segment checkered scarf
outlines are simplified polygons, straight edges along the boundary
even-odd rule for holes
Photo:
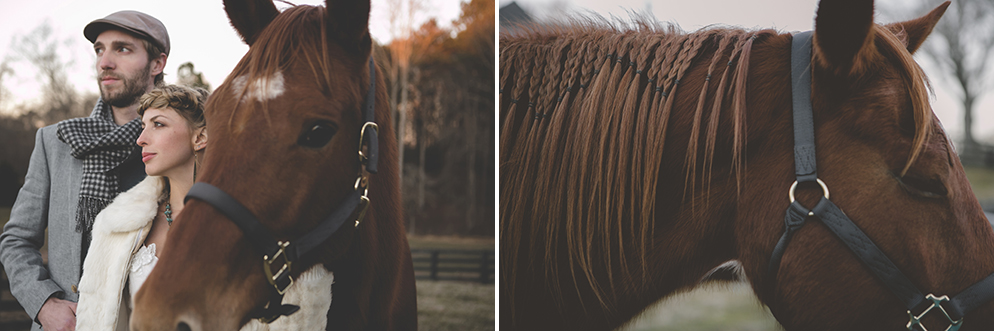
[[[71,147],[71,156],[83,160],[83,173],[77,209],[77,232],[88,234],[91,230],[96,215],[108,205],[119,192],[119,176],[117,171],[112,171],[124,162],[136,147],[136,140],[141,132],[141,119],[135,119],[119,127],[114,121],[111,108],[99,98],[90,117],[76,118],[62,121],[58,124],[57,137]]]

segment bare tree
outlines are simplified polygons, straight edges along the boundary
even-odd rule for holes
[[[392,37],[391,48],[395,65],[391,81],[395,83],[391,88],[391,96],[392,104],[396,105],[395,112],[396,125],[399,153],[399,166],[403,175],[404,155],[404,140],[406,136],[405,131],[407,125],[409,82],[410,70],[412,59],[415,54],[412,43],[411,37],[414,30],[414,23],[416,14],[424,10],[425,5],[423,0],[388,0],[388,4],[392,9],[389,14],[390,18],[390,28]]]
[[[181,64],[177,70],[178,75],[177,82],[178,84],[192,87],[199,87],[211,92],[211,87],[210,83],[205,81],[202,72],[195,72],[194,65],[191,61]]]
[[[956,87],[955,94],[963,108],[963,121],[964,129],[961,150],[961,156],[978,154],[979,146],[974,137],[973,128],[974,113],[977,102],[988,90],[991,85],[991,68],[988,64],[994,44],[994,4],[994,0],[959,0],[953,1],[922,48],[922,54],[942,71],[941,79]],[[897,9],[897,5],[882,8],[893,16],[905,16],[905,18],[928,12],[938,4],[934,1],[924,0],[910,6],[907,12]]]
[[[74,63],[71,57],[67,60],[63,60],[61,54],[65,54],[64,49],[70,49],[73,43],[69,38],[62,39],[54,35],[50,23],[46,21],[26,35],[14,40],[11,47],[14,53],[11,58],[12,62],[27,61],[38,69],[37,78],[43,82],[42,95],[43,99],[41,107],[38,111],[45,122],[55,121],[85,114],[85,110],[79,109],[79,95],[75,88],[68,80],[67,73]]]
[[[71,39],[56,35],[47,21],[27,34],[13,38],[10,44],[10,53],[5,54],[0,64],[0,103],[4,108],[0,115],[0,178],[0,204],[4,204],[4,190],[13,187],[16,191],[27,169],[36,130],[46,125],[52,124],[64,119],[87,115],[98,97],[95,93],[80,94],[68,80],[68,72],[73,67],[72,54],[66,52],[73,47]],[[11,91],[5,88],[13,77],[31,72],[35,73],[35,79],[41,83],[41,100],[37,102],[15,102],[17,90]]]
[[[9,77],[15,73],[9,64],[9,59],[5,58],[0,64],[0,114],[8,114],[7,104],[12,103],[11,97],[11,93],[9,89],[7,89],[4,83],[7,77]]]

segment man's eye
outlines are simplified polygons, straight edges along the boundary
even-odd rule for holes
[[[103,50],[102,48],[96,48],[98,49],[94,49],[95,53],[98,55],[102,54]]]

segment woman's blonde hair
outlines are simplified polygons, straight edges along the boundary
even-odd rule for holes
[[[171,108],[186,119],[191,128],[200,128],[206,126],[206,121],[204,117],[204,107],[209,95],[208,91],[204,89],[196,87],[189,87],[177,85],[164,85],[153,89],[141,97],[138,112],[139,116],[143,116],[145,111],[150,108]]]

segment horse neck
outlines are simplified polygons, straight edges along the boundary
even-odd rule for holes
[[[349,254],[345,259],[331,263],[334,269],[336,286],[334,296],[335,303],[329,312],[329,321],[334,320],[347,329],[393,329],[397,326],[411,323],[417,316],[406,316],[405,312],[413,312],[416,298],[406,295],[414,292],[413,268],[404,225],[399,182],[398,150],[387,103],[386,87],[381,78],[377,84],[376,118],[380,143],[378,169],[377,174],[371,174],[369,191],[370,205],[364,218],[356,228]],[[374,320],[368,316],[390,316],[394,318]],[[379,71],[376,77],[384,77]]]
[[[719,221],[734,217],[734,201],[744,156],[745,114],[746,90],[752,35],[767,38],[773,33],[715,29],[691,35],[660,33],[636,34],[597,30],[502,40],[501,113],[504,119],[501,137],[501,215],[502,267],[508,291],[514,305],[531,305],[528,299],[568,310],[572,307],[565,299],[532,300],[536,285],[523,283],[532,273],[536,279],[553,279],[563,297],[578,298],[580,307],[615,307],[614,317],[631,314],[679,287],[694,283],[710,268],[731,257],[729,225]],[[726,245],[702,255],[691,247],[724,240]],[[700,257],[677,259],[658,252],[677,252]],[[610,326],[618,320],[613,317],[595,321]],[[671,279],[662,285],[648,279]],[[523,313],[523,309],[512,308],[513,314]]]

